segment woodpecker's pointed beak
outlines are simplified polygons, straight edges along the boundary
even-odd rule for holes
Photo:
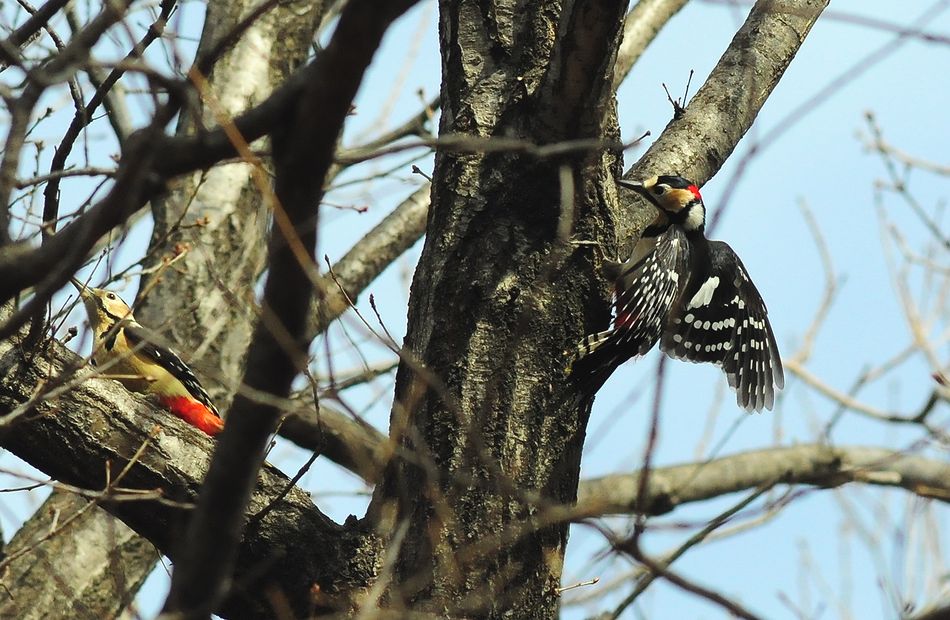
[[[639,181],[626,179],[621,179],[617,181],[618,185],[631,190],[641,193],[645,191],[645,187],[643,183]]]
[[[656,201],[642,181],[624,179],[620,179],[617,183],[622,187],[636,192],[653,204],[656,205]]]
[[[635,180],[625,179],[621,179],[617,181],[619,186],[636,192],[654,206],[662,211],[662,206],[658,203],[656,199],[650,192],[643,182]]]
[[[90,293],[86,287],[79,280],[72,276],[70,279],[71,284],[79,291],[80,297],[84,299],[89,297]]]

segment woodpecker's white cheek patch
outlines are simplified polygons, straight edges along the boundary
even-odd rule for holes
[[[716,275],[707,279],[702,285],[690,301],[687,308],[692,309],[707,306],[711,301],[720,282],[720,278]]]
[[[705,216],[704,208],[700,202],[690,207],[685,219],[683,226],[686,230],[697,230],[704,226]]]

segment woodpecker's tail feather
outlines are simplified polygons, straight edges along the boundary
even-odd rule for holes
[[[576,354],[579,359],[584,358],[593,354],[601,347],[608,342],[610,336],[614,333],[613,329],[603,331],[585,336],[577,347]]]
[[[635,351],[624,350],[628,347],[618,347],[618,334],[616,330],[611,329],[586,336],[569,355],[573,355],[573,359],[566,369],[566,375],[577,382],[580,393],[585,394],[591,397],[598,391],[617,368],[630,358],[636,355]]]

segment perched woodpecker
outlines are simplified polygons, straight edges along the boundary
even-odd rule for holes
[[[146,329],[136,321],[129,306],[115,293],[107,290],[87,287],[74,278],[70,280],[78,290],[88,315],[94,338],[92,364],[104,367],[104,377],[112,376],[131,391],[153,395],[161,405],[180,418],[211,436],[217,435],[223,428],[223,421],[209,395],[191,370],[173,350],[149,342]]]
[[[705,236],[705,208],[698,186],[682,177],[664,175],[641,181],[620,180],[619,184],[644,196],[658,211],[657,217],[645,230],[629,258],[623,262],[607,262],[607,274],[615,283],[614,299],[615,315],[611,329],[587,336],[579,347],[578,355],[589,369],[611,368],[634,356],[645,354],[659,341],[661,349],[671,357],[692,362],[711,362],[722,368],[736,393],[738,404],[749,412],[773,408],[776,390],[784,387],[783,368],[764,302],[736,253],[725,242],[708,240]]]

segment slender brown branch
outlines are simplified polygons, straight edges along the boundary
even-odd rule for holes
[[[287,397],[293,379],[306,365],[306,323],[312,287],[308,266],[300,262],[299,247],[312,257],[316,246],[316,220],[313,210],[322,196],[324,180],[332,162],[338,136],[364,73],[389,25],[414,3],[410,0],[380,6],[369,0],[352,0],[344,9],[333,38],[307,71],[308,82],[284,124],[272,135],[276,175],[275,192],[279,202],[274,217],[279,221],[283,213],[292,229],[275,225],[272,235],[268,277],[264,293],[263,316],[254,332],[243,382],[253,389],[279,397]],[[235,562],[243,530],[245,509],[252,493],[270,433],[275,430],[281,410],[273,406],[259,405],[238,394],[230,413],[185,539],[186,546],[176,568],[164,610],[181,612],[188,616],[205,617],[225,594],[223,588]]]

